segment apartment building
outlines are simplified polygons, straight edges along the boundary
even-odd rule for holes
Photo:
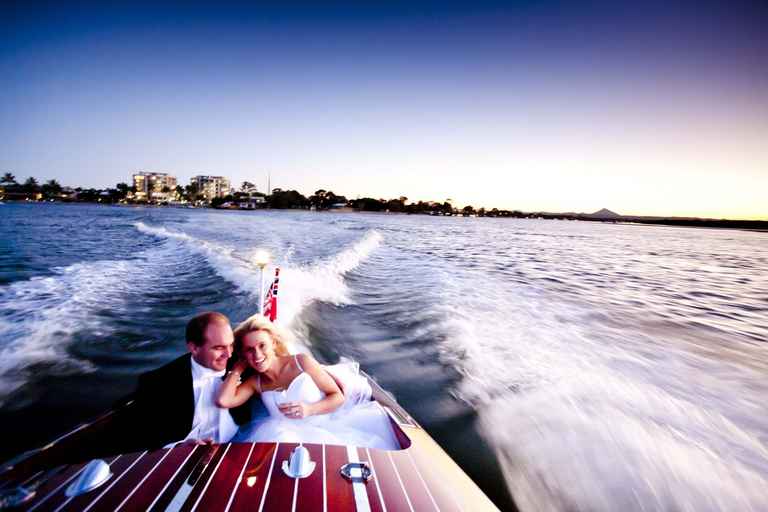
[[[134,195],[135,200],[139,201],[154,202],[161,202],[168,201],[174,198],[175,190],[177,183],[176,177],[170,175],[166,173],[152,172],[145,172],[143,171],[133,174],[133,185],[136,191]]]
[[[192,178],[190,184],[196,185],[198,193],[203,195],[206,201],[210,201],[217,197],[223,197],[230,193],[230,183],[229,179],[221,176],[209,176],[199,175]]]

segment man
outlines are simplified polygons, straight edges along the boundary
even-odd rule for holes
[[[226,371],[227,363],[232,354],[234,339],[229,320],[225,315],[215,312],[206,312],[191,319],[186,328],[186,344],[189,352],[160,368],[141,375],[135,396],[131,435],[145,448],[157,448],[181,441],[199,443],[226,442],[236,433],[239,424],[247,423],[250,419],[250,401],[239,407],[227,410],[216,407],[214,400]]]

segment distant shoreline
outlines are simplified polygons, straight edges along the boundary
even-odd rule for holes
[[[516,218],[536,220],[554,220],[596,222],[613,224],[632,225],[661,226],[719,229],[733,229],[768,233],[768,221],[756,220],[740,220],[716,219],[648,217],[618,216],[614,218],[596,218],[585,215],[570,215],[529,213],[514,217],[488,217],[493,218]],[[88,205],[110,207],[149,208],[167,208],[205,210],[254,212],[263,211],[312,211],[305,209],[290,209],[270,208],[248,209],[235,209],[144,204],[130,204],[87,202],[72,202],[14,201],[6,201],[1,204],[51,204]],[[355,214],[359,213],[385,215],[423,215],[433,217],[440,217],[444,215],[431,215],[424,213],[354,210],[349,209],[337,210],[317,210],[316,213],[334,213]],[[460,214],[446,216],[451,217],[466,217]]]

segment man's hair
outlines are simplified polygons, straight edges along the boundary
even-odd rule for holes
[[[192,318],[188,323],[186,327],[186,341],[199,347],[205,344],[204,336],[206,328],[213,323],[229,323],[229,319],[221,313],[215,312],[204,312]]]

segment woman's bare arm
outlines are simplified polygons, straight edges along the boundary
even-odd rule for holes
[[[320,390],[326,395],[324,399],[311,404],[303,403],[298,404],[294,403],[286,403],[279,406],[281,411],[289,417],[305,417],[313,415],[329,413],[334,411],[340,407],[344,402],[344,396],[336,382],[322,366],[311,356],[307,354],[299,354],[296,356],[303,370],[308,373]],[[298,415],[292,415],[287,412],[298,409]]]
[[[219,391],[216,401],[216,405],[221,408],[232,408],[244,404],[257,390],[257,383],[258,375],[252,376],[244,382],[241,383],[240,378],[241,373],[245,370],[245,366],[240,360],[227,375]]]

